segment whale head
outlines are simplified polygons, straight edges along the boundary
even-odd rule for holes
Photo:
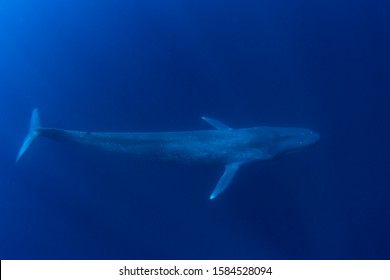
[[[276,155],[280,155],[292,152],[300,151],[301,150],[314,145],[320,140],[320,135],[312,130],[301,128],[274,128],[275,138],[275,149]]]

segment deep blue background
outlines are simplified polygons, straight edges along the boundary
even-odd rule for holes
[[[0,125],[1,129],[0,186],[0,259],[7,259],[350,259],[390,259],[390,51],[390,8],[386,1],[353,0],[339,1],[282,0],[134,1],[14,1],[0,1]],[[274,161],[249,165],[241,169],[230,188],[214,201],[207,200],[223,171],[223,166],[211,165],[197,166],[135,161],[119,156],[54,142],[47,139],[38,139],[19,163],[15,164],[16,155],[26,133],[31,112],[34,107],[39,108],[43,125],[69,129],[105,131],[161,131],[211,128],[199,118],[204,115],[216,118],[233,127],[242,127],[260,125],[305,127],[321,133],[322,141],[311,149]]]

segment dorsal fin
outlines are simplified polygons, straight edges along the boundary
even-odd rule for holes
[[[228,130],[233,129],[229,127],[223,123],[217,120],[210,118],[206,117],[202,117],[203,120],[207,122],[214,127],[218,129],[224,130]]]

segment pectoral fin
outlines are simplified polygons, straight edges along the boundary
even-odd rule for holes
[[[228,130],[233,129],[229,127],[223,123],[217,120],[210,118],[206,117],[202,117],[203,120],[207,122],[211,125],[218,129],[223,129]]]
[[[231,163],[233,164],[226,165],[224,174],[223,174],[218,183],[216,187],[210,197],[210,199],[214,199],[216,197],[221,193],[228,187],[237,171],[239,168],[240,164],[238,163]]]

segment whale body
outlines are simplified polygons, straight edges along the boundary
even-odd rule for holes
[[[17,163],[34,140],[39,136],[43,136],[61,141],[72,142],[95,147],[102,150],[130,155],[137,158],[156,160],[163,160],[186,163],[219,163],[225,165],[225,171],[211,195],[209,199],[214,199],[228,187],[241,165],[252,162],[270,160],[276,157],[314,145],[321,138],[316,132],[302,128],[269,127],[263,126],[237,129],[233,129],[221,122],[207,117],[201,117],[216,129],[210,130],[182,131],[178,132],[155,132],[141,133],[133,132],[127,133],[93,132],[76,131],[41,127],[38,110],[34,109],[31,117],[29,131],[17,156]]]

